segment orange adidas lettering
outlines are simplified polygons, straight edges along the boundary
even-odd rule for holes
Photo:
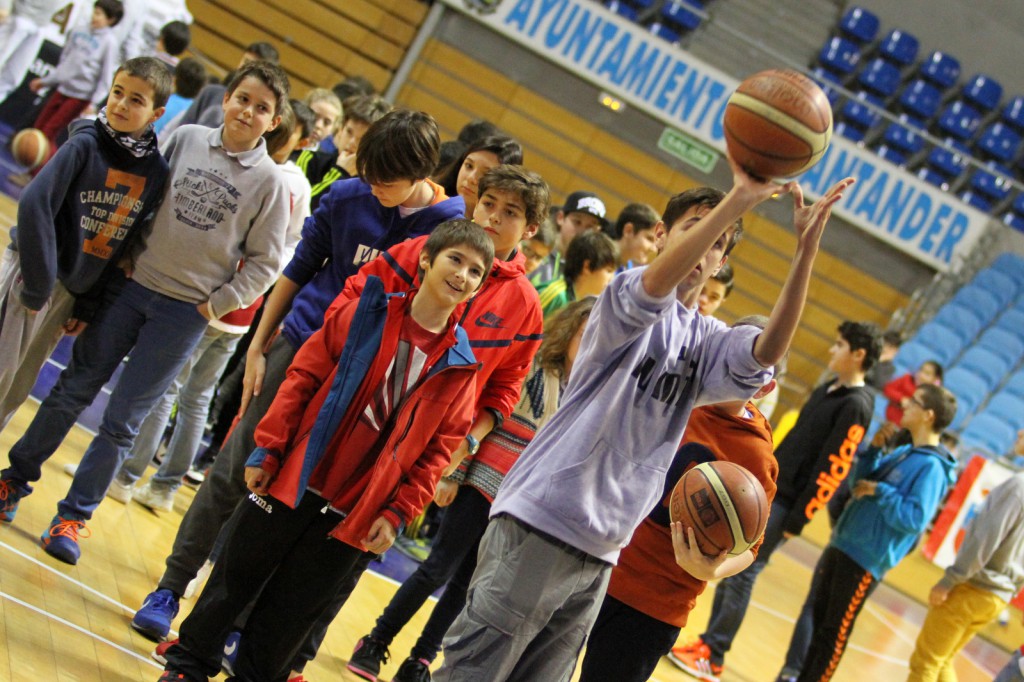
[[[816,512],[825,507],[842,481],[846,478],[850,470],[854,456],[863,438],[865,431],[864,427],[858,423],[850,426],[844,440],[836,453],[829,455],[828,460],[830,464],[828,470],[820,472],[816,481],[817,489],[814,496],[805,507],[805,516],[809,521]]]

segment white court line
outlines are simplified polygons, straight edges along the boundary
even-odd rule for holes
[[[12,602],[37,613],[88,636],[113,648],[123,653],[131,656],[149,665],[159,669],[164,669],[156,661],[125,648],[98,635],[86,629],[72,623],[56,615],[0,591],[0,598],[6,599]]]
[[[135,609],[131,608],[95,589],[68,575],[1,541],[0,542],[0,547],[9,551],[23,558],[41,568],[73,584],[130,614],[134,615]],[[171,630],[169,634],[169,639],[173,639],[177,637],[178,632]]]
[[[883,616],[883,612],[869,601],[865,605],[877,619],[891,629],[896,636],[909,644],[913,647],[916,645],[916,636],[912,639],[899,630],[893,622]],[[958,652],[957,656],[961,656],[980,671],[988,675],[993,673],[967,652],[966,646]],[[908,668],[908,663],[905,662]]]

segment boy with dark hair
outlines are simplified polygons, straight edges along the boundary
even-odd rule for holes
[[[537,287],[543,314],[547,318],[570,302],[589,296],[598,296],[613,278],[619,265],[618,245],[607,235],[599,231],[593,231],[577,236],[570,244],[565,254],[561,276]]]
[[[472,419],[474,387],[479,366],[455,310],[471,297],[485,280],[494,254],[492,241],[471,221],[459,218],[440,225],[426,241],[419,258],[420,286],[405,294],[387,294],[378,278],[369,278],[360,298],[339,308],[301,348],[256,434],[257,447],[245,464],[245,480],[251,495],[237,507],[225,549],[191,615],[182,623],[180,643],[167,649],[166,680],[202,680],[219,672],[223,642],[236,619],[262,585],[241,637],[233,674],[239,679],[285,679],[294,651],[365,553],[381,554],[389,548],[401,528],[416,517],[432,497],[437,481]]]
[[[174,62],[167,62],[176,67],[179,58],[189,47],[191,40],[191,32],[187,23],[180,21],[172,21],[161,27],[156,46],[157,57],[167,61],[163,56],[170,57]]]
[[[134,235],[138,234],[161,200],[169,166],[158,151],[151,124],[161,113],[169,92],[170,78],[162,64],[151,58],[137,58],[128,61],[116,71],[107,101],[96,120],[73,123],[69,140],[48,165],[25,189],[18,204],[18,224],[11,228],[11,239],[0,267],[0,308],[5,311],[0,322],[0,430],[28,396],[41,368],[65,332],[77,334],[91,321],[105,281]]]
[[[650,265],[619,274],[597,299],[560,407],[546,427],[541,429],[506,477],[491,509],[491,520],[480,546],[479,561],[464,609],[445,637],[444,663],[434,679],[446,681],[492,679],[568,679],[596,617],[611,568],[633,531],[660,499],[665,477],[693,406],[748,398],[771,379],[771,369],[784,355],[799,322],[820,237],[834,205],[854,179],[840,181],[812,206],[804,206],[801,188],[795,181],[782,186],[756,181],[730,160],[735,186],[712,209],[695,201],[692,191],[673,198],[657,231],[662,252]],[[779,192],[792,192],[797,246],[792,268],[764,332],[752,327],[726,328],[723,323],[699,315],[694,308],[703,282],[723,265],[741,214]],[[715,571],[725,559],[725,554],[704,564],[707,571]],[[687,540],[696,545],[692,528]]]
[[[206,69],[198,59],[192,57],[188,57],[179,61],[174,68],[173,83],[174,91],[169,98],[163,114],[154,125],[155,133],[160,134],[168,123],[173,120],[189,107],[196,97],[206,84]]]
[[[917,543],[955,480],[956,460],[939,442],[941,433],[955,416],[957,400],[948,390],[932,385],[922,385],[913,395],[899,425],[911,433],[912,443],[897,448],[887,455],[881,450],[894,428],[883,429],[876,433],[869,448],[858,454],[850,474],[852,499],[843,512],[815,568],[810,592],[813,596],[812,636],[801,670],[785,668],[779,678],[786,682],[828,682],[840,663],[860,610],[879,582]],[[794,641],[787,655],[787,664],[795,658]]]
[[[187,127],[175,132],[167,142],[170,177],[167,193],[145,237],[145,250],[131,260],[131,280],[75,344],[71,361],[20,440],[10,449],[10,467],[0,473],[6,495],[0,513],[12,521],[20,499],[32,492],[31,483],[40,478],[42,464],[54,453],[78,417],[130,352],[130,357],[107,404],[99,431],[85,452],[68,493],[41,539],[48,554],[74,565],[80,556],[78,538],[130,450],[143,418],[159,400],[199,342],[210,320],[252,303],[269,285],[280,265],[289,205],[287,192],[274,162],[267,156],[261,135],[278,123],[277,110],[289,91],[287,76],[278,66],[256,61],[238,70],[223,101],[224,123],[220,128]]]
[[[335,181],[357,175],[357,152],[362,138],[371,125],[392,110],[392,105],[378,95],[357,95],[343,102],[341,123],[334,136],[334,149],[330,151],[322,150],[303,150],[294,162],[305,174],[311,186],[312,196],[311,210],[315,211],[323,195]]]
[[[245,49],[245,54],[243,58],[247,61],[259,61],[257,60],[267,61],[275,64],[279,63],[280,58],[278,49],[272,44],[264,41],[258,41],[248,45]]]
[[[654,228],[660,218],[654,208],[645,203],[631,203],[622,209],[614,225],[609,228],[609,236],[618,242],[620,271],[649,263],[657,254],[655,243]]]
[[[463,216],[465,208],[461,197],[448,198],[439,186],[427,179],[436,161],[439,137],[435,121],[425,113],[397,109],[373,124],[361,142],[359,152],[366,179],[354,178],[335,183],[305,225],[296,253],[274,285],[247,353],[243,394],[238,421],[213,464],[181,524],[157,590],[150,594],[132,621],[133,628],[154,639],[164,638],[178,609],[178,600],[212,551],[218,533],[244,491],[243,465],[252,450],[256,426],[268,407],[299,347],[323,325],[325,312],[343,288],[345,280],[381,252],[406,239],[430,233],[438,223]],[[363,154],[371,147],[381,147],[380,152]]]
[[[575,237],[586,232],[602,229],[607,225],[605,203],[593,192],[577,191],[568,196],[563,206],[557,212],[554,219],[559,233],[557,247],[544,262],[530,275],[530,281],[535,287],[557,278],[561,275],[563,257],[569,245]]]
[[[373,85],[366,77],[359,75],[352,75],[333,85],[332,90],[335,94],[342,102],[351,97],[359,95],[371,95],[376,94],[376,89]]]
[[[877,391],[881,392],[893,377],[895,373],[895,366],[893,360],[905,340],[902,332],[895,330],[888,330],[883,333],[882,340],[882,350],[878,362],[866,374],[865,379],[866,383]]]
[[[549,217],[543,217],[540,222],[536,233],[531,237],[521,241],[519,248],[525,259],[525,272],[528,277],[546,260],[553,250],[557,242],[557,231]]]
[[[838,485],[849,473],[853,459],[872,417],[874,393],[864,385],[864,372],[874,364],[880,351],[880,331],[875,324],[846,321],[839,326],[837,338],[831,347],[828,367],[837,377],[814,390],[803,407],[795,424],[776,450],[779,469],[776,494],[756,561],[744,571],[718,583],[707,629],[696,641],[673,649],[669,659],[691,674],[706,680],[717,680],[724,669],[724,657],[742,624],[754,584],[775,550],[788,538],[799,535],[816,512],[825,507]]]
[[[729,296],[734,287],[734,269],[730,263],[726,263],[716,274],[705,283],[698,301],[698,308],[701,315],[713,316]]]
[[[707,575],[700,560],[694,567],[691,553],[670,521],[669,504],[672,492],[680,478],[692,467],[707,461],[729,461],[748,469],[764,487],[769,505],[774,497],[778,466],[774,456],[771,427],[753,401],[774,389],[774,379],[757,391],[750,401],[737,400],[696,408],[692,414],[681,443],[666,476],[662,500],[638,527],[612,570],[607,593],[591,634],[582,664],[581,682],[612,680],[619,682],[643,682],[649,679],[662,656],[668,654],[709,579],[724,578],[742,571],[755,559],[760,543],[720,565],[712,575]],[[752,325],[763,329],[768,319],[763,316],[750,316],[738,320],[733,326]],[[675,564],[667,560],[674,555]]]
[[[67,38],[56,68],[45,76],[31,80],[28,88],[37,93],[44,89],[54,88],[32,126],[43,132],[49,140],[52,150],[56,148],[58,135],[71,122],[81,114],[96,111],[93,103],[103,101],[117,68],[119,47],[113,28],[123,17],[124,10],[120,0],[96,0],[88,29],[73,31]]]
[[[1018,472],[992,489],[970,522],[952,565],[946,568],[943,576],[931,589],[929,596],[930,608],[917,638],[910,662],[909,682],[937,682],[957,679],[952,664],[960,651],[974,635],[1006,609],[1009,603],[1024,585],[1024,472]],[[1019,430],[1013,449],[1016,456],[1024,456],[1024,430]]]

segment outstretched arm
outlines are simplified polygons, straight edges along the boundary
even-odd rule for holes
[[[846,178],[836,184],[814,204],[805,207],[802,189],[797,183],[790,183],[794,204],[794,226],[797,236],[797,247],[789,273],[772,312],[768,323],[754,345],[754,356],[762,366],[773,366],[780,361],[788,349],[800,320],[806,299],[808,287],[821,237],[834,205],[842,199],[843,192],[856,181],[852,178]]]

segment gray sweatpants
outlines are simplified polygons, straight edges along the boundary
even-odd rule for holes
[[[38,313],[32,314],[20,302],[23,284],[17,252],[10,248],[5,248],[0,262],[0,430],[3,430],[18,409],[28,397],[41,369],[63,336],[63,325],[71,315],[75,299],[58,280],[55,284],[50,299]]]
[[[253,398],[244,415],[234,427],[213,463],[180,525],[173,546],[172,553],[167,557],[165,572],[159,584],[159,589],[170,589],[180,596],[210,555],[222,527],[228,520],[238,503],[248,493],[244,479],[244,464],[255,447],[254,434],[257,426],[273,400],[286,375],[286,371],[297,351],[283,335],[278,335],[267,353],[266,371],[260,395]]]
[[[499,517],[491,520],[480,544],[478,564],[468,591],[466,606],[446,634],[443,644],[443,666],[432,678],[435,682],[517,680],[554,682],[570,680],[577,661],[600,609],[612,568],[610,564],[542,537],[509,517]]]

